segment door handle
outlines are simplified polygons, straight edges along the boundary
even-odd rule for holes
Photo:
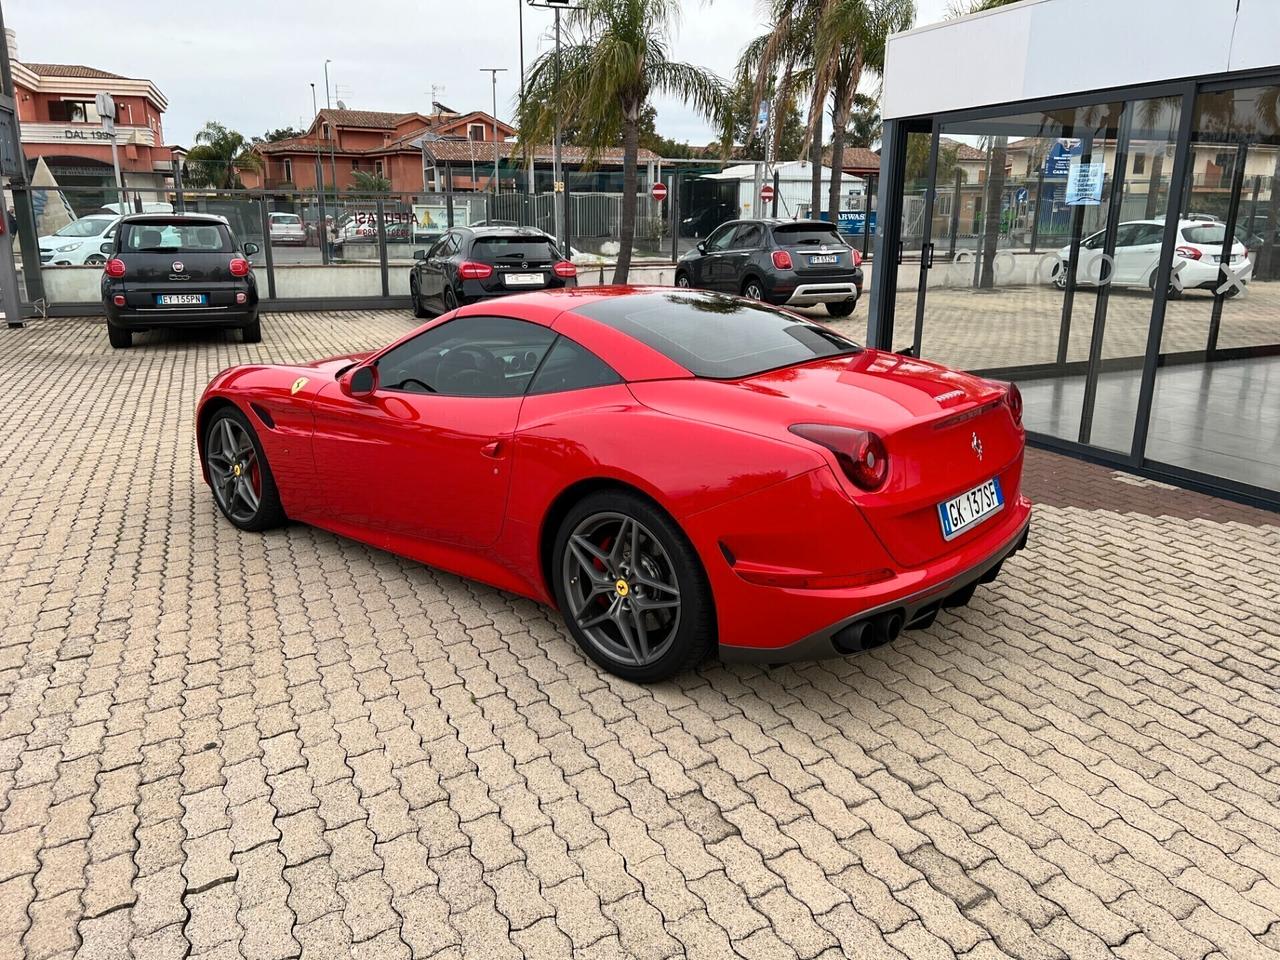
[[[502,440],[495,440],[485,445],[480,449],[483,455],[492,459],[502,459],[505,454],[505,449]]]
[[[925,269],[930,269],[933,267],[935,247],[935,243],[931,242],[926,245],[924,252]]]

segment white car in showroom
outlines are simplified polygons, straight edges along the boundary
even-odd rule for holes
[[[41,266],[92,265],[104,265],[109,257],[102,250],[103,244],[113,240],[120,217],[113,214],[84,216],[67,224],[52,234],[40,237],[38,241]]]
[[[1096,285],[1102,280],[1118,286],[1154,288],[1165,229],[1164,220],[1125,221],[1117,226],[1113,266],[1109,269],[1102,259],[1104,255],[1105,230],[1084,238],[1081,242],[1076,281],[1082,286]],[[1188,289],[1214,290],[1230,279],[1221,273],[1221,259],[1226,225],[1219,220],[1187,219],[1178,222],[1174,265],[1178,276],[1170,283],[1169,296],[1176,297]],[[1248,259],[1248,250],[1240,238],[1242,231],[1238,230],[1226,265],[1244,284],[1252,277],[1253,265]],[[1054,273],[1054,282],[1060,288],[1065,287],[1070,247],[1066,246],[1058,251],[1059,262]],[[1232,296],[1239,292],[1239,287],[1231,281],[1225,295]]]
[[[283,212],[271,212],[269,216],[269,239],[272,245],[282,245],[286,244],[305,245],[307,237],[306,231],[301,218],[298,214]]]

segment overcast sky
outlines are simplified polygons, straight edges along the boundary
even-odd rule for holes
[[[201,4],[156,0],[133,0],[114,6],[95,0],[5,0],[5,25],[16,31],[20,59],[36,62],[78,63],[153,81],[170,101],[164,121],[165,141],[188,146],[205,120],[216,119],[250,137],[280,126],[305,126],[312,116],[310,83],[315,82],[320,106],[324,106],[324,59],[330,58],[330,84],[349,108],[396,111],[428,110],[432,85],[443,86],[436,99],[458,110],[491,109],[490,77],[480,67],[508,67],[498,78],[498,115],[505,120],[511,116],[519,81],[519,0],[230,0]],[[728,76],[744,43],[763,30],[760,0],[688,0],[673,46],[673,56]],[[682,103],[657,100],[658,130],[667,137],[701,143],[713,139],[711,129]],[[524,6],[525,65],[549,45],[550,11]],[[948,0],[917,0],[919,25],[943,18]]]

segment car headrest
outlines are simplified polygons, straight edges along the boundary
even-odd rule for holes
[[[162,231],[156,228],[143,228],[138,233],[138,248],[156,247],[161,245],[162,241]]]

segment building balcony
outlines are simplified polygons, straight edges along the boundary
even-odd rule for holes
[[[97,124],[61,122],[22,122],[21,127],[21,142],[25,144],[58,144],[73,148],[78,145],[110,145],[112,137]],[[118,146],[133,145],[151,147],[156,146],[155,132],[149,127],[116,124],[115,141]]]

